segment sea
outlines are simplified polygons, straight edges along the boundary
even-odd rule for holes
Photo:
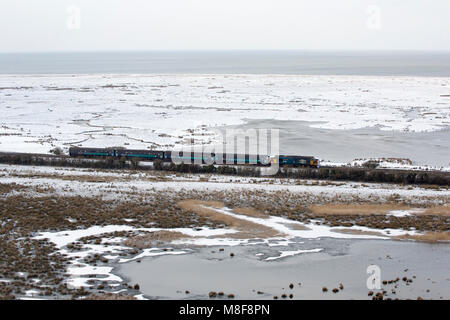
[[[109,52],[23,53],[0,53],[0,74],[40,74],[44,75],[61,74],[207,74],[267,74],[312,75],[385,76],[450,77],[450,52],[385,51],[242,51],[175,51]],[[395,134],[374,128],[366,128],[355,130],[329,130],[312,128],[303,123],[288,121],[282,122],[268,119],[245,124],[246,129],[250,124],[256,128],[277,127],[283,129],[280,137],[284,152],[316,155],[326,160],[341,162],[351,161],[356,158],[384,157],[407,158],[420,165],[449,166],[450,150],[449,127],[434,132],[416,133],[407,133],[399,132]],[[298,144],[303,148],[298,151]]]
[[[0,53],[0,74],[148,74],[288,74],[311,75],[350,75],[450,77],[450,52],[390,51],[238,51],[170,51],[114,52],[71,52],[49,53]]]

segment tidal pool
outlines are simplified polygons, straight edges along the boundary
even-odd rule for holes
[[[144,296],[150,299],[209,299],[208,295],[209,291],[224,292],[224,296],[214,299],[228,299],[226,294],[233,293],[236,299],[272,299],[275,295],[281,300],[283,292],[288,297],[293,293],[293,299],[372,299],[368,295],[367,279],[371,276],[367,271],[368,265],[376,265],[380,267],[381,281],[401,278],[397,283],[381,285],[382,289],[373,292],[386,291],[385,298],[416,299],[420,296],[425,299],[450,299],[450,244],[430,244],[404,241],[323,239],[302,241],[286,246],[271,246],[259,244],[231,247],[197,247],[190,253],[182,255],[170,255],[144,258],[141,262],[134,261],[117,265],[115,270],[131,284],[138,283]],[[281,251],[310,250],[314,248],[322,248],[320,252],[302,253],[280,259],[265,259],[279,257]],[[345,288],[334,294],[332,288],[339,288],[340,282]],[[403,276],[412,279],[410,283],[403,281]],[[328,292],[323,292],[322,287],[327,287]],[[288,287],[293,283],[293,289]]]

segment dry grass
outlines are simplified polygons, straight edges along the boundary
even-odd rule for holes
[[[233,210],[234,213],[245,215],[252,217],[261,218],[267,218],[270,216],[266,214],[264,214],[253,208],[246,208],[234,207]]]
[[[14,173],[14,172],[7,174],[11,177],[23,178],[38,179],[53,179],[65,181],[73,181],[93,183],[101,183],[122,182],[133,181],[137,178],[132,176],[132,172],[128,172],[127,176],[125,170],[122,175],[118,176],[116,172],[112,171],[100,170],[91,170],[88,172],[97,173],[111,173],[112,175],[83,174],[78,175],[74,174],[52,174],[40,172],[31,173],[27,172]],[[170,181],[160,173],[153,174],[152,175],[148,175],[144,177],[140,177],[139,179],[151,182],[157,182]]]
[[[106,293],[102,295],[100,295],[94,294],[87,297],[83,300],[137,300],[135,297],[127,295],[120,294]]]
[[[385,214],[390,211],[397,210],[408,210],[413,208],[408,206],[400,204],[325,204],[323,205],[313,205],[309,207],[309,208],[313,214],[322,215],[362,215],[381,214]]]
[[[0,195],[4,196],[8,196],[9,193],[13,194],[13,192],[19,193],[23,193],[27,191],[33,191],[33,192],[45,194],[46,193],[54,193],[54,188],[53,188],[49,186],[28,186],[15,183],[0,183]]]
[[[324,224],[344,229],[354,225],[381,229],[396,228],[407,230],[413,227],[422,232],[431,231],[425,235],[409,238],[415,240],[432,242],[447,241],[450,228],[448,196],[420,196],[408,199],[396,197],[386,205],[383,196],[374,196],[369,200],[356,194],[349,196],[342,194],[329,197],[308,192],[300,193],[286,191],[276,192],[257,190],[204,190],[150,190],[142,191],[136,188],[124,189],[115,186],[100,188],[103,197],[59,196],[52,189],[0,183],[0,188],[6,196],[0,197],[0,243],[0,278],[11,279],[15,281],[0,284],[0,298],[24,294],[24,290],[33,289],[48,296],[67,297],[73,294],[82,295],[64,286],[67,259],[57,253],[54,245],[44,240],[35,241],[30,237],[39,231],[68,230],[113,224],[140,227],[172,228],[185,227],[190,228],[199,227],[222,228],[226,225],[239,231],[225,237],[248,238],[265,238],[279,235],[276,230],[218,212],[214,208],[230,207],[239,215],[253,217],[282,216],[303,223],[309,223],[313,218]],[[171,241],[181,235],[176,233],[155,233],[136,237],[137,233],[123,232],[112,236],[129,237],[136,242],[133,247],[143,246],[152,241]],[[111,182],[111,176],[78,176],[70,174],[61,176],[53,175],[52,178],[93,182]],[[402,217],[385,216],[386,212],[393,210],[404,210],[417,207],[419,202],[424,212]],[[139,180],[143,181],[173,179],[169,177],[137,177],[131,176],[112,177],[114,182]],[[69,250],[79,250],[84,241],[96,241],[95,237],[78,240]],[[27,279],[19,280],[15,279],[17,271],[29,272],[31,276]],[[47,174],[20,175],[24,178],[48,178]],[[51,197],[36,195],[36,191],[51,193]],[[303,229],[301,224],[288,225],[293,229]],[[104,294],[90,289],[83,296],[93,293]],[[31,278],[41,279],[40,283],[32,283]]]
[[[259,224],[254,223],[227,215],[214,210],[214,208],[221,208],[225,207],[223,203],[215,201],[210,201],[208,202],[196,200],[185,200],[178,203],[180,207],[187,211],[194,212],[199,215],[215,221],[223,223],[230,227],[238,230],[239,232],[231,234],[228,237],[241,238],[264,238],[277,236],[281,235],[277,231],[269,227]]]
[[[169,242],[175,240],[185,238],[190,237],[180,232],[161,230],[162,231],[151,232],[147,234],[133,237],[127,239],[123,242],[126,246],[133,247],[140,249],[148,248],[152,247],[157,243],[165,242]]]
[[[71,230],[98,225],[102,226],[111,224],[128,225],[139,227],[173,228],[182,227],[218,227],[214,222],[198,215],[184,211],[176,205],[177,201],[164,195],[154,194],[143,201],[105,200],[101,198],[55,196],[51,197],[28,197],[17,195],[7,197],[0,197],[0,227],[0,278],[15,280],[10,282],[0,282],[0,298],[13,298],[24,294],[24,290],[34,289],[44,296],[77,297],[88,295],[92,291],[80,291],[66,287],[63,280],[70,275],[66,273],[68,258],[59,253],[53,244],[45,240],[35,240],[31,238],[36,232],[56,230]],[[71,244],[70,250],[80,250],[82,244],[98,240],[96,237],[85,237]],[[28,273],[27,277],[16,279],[18,271]],[[112,233],[116,237],[135,236],[126,233]],[[101,254],[91,263],[102,261]],[[40,279],[36,284],[30,279]]]
[[[421,235],[413,235],[407,234],[399,236],[393,237],[393,239],[402,240],[414,240],[424,242],[436,243],[437,242],[446,242],[450,241],[450,232],[426,232],[425,234]]]
[[[29,188],[29,187],[15,183],[10,183],[4,184],[6,183],[0,183],[0,194],[5,194],[9,193],[13,191],[20,192],[20,191],[24,191]]]
[[[222,202],[212,201],[188,200],[178,202],[178,206],[184,210],[189,212],[193,212],[201,216],[210,218],[211,219],[223,223],[229,227],[233,227],[237,226],[236,222],[236,218],[222,214],[212,208],[222,208],[226,206]]]
[[[74,181],[94,183],[103,183],[116,181],[126,181],[121,177],[109,176],[87,175],[79,175],[59,174],[37,173],[12,173],[8,176],[15,177],[23,178],[38,179],[54,179],[66,181]]]
[[[419,214],[434,215],[438,215],[449,216],[450,214],[450,205],[446,205],[442,206],[437,206],[429,208],[428,208],[422,213]]]
[[[367,231],[344,228],[340,228],[342,229],[334,229],[331,231],[345,234],[358,235],[364,235],[379,236],[386,237],[385,235],[379,232],[373,231]]]
[[[304,231],[311,230],[311,229],[303,225],[298,224],[294,223],[287,223],[289,224],[284,224],[284,225],[293,230],[299,230]]]

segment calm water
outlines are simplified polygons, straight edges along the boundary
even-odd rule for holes
[[[424,76],[450,76],[450,52],[433,53],[417,52],[343,52],[287,51],[156,51],[152,52],[108,52],[86,53],[64,53],[0,54],[0,74],[74,74],[107,73],[197,73],[208,74],[212,73],[239,74],[294,74],[317,75],[397,75]]]
[[[382,286],[389,292],[385,297],[405,299],[415,299],[420,296],[426,299],[448,299],[450,295],[450,281],[448,271],[450,246],[443,244],[434,244],[380,240],[350,240],[325,238],[317,240],[310,240],[297,244],[290,244],[289,249],[264,245],[241,246],[226,248],[224,252],[220,252],[215,248],[200,248],[189,254],[144,258],[141,263],[135,261],[119,265],[116,271],[130,283],[139,283],[141,292],[149,298],[158,299],[208,299],[208,291],[234,293],[237,299],[273,299],[274,294],[281,298],[282,293],[293,294],[295,299],[369,299],[367,284],[367,268],[370,264],[379,266],[381,271],[381,280],[389,280],[406,276],[414,279],[410,286],[401,281],[393,294],[394,284]],[[273,261],[264,261],[267,256],[279,255],[278,250],[294,250],[298,248],[324,248],[321,253],[308,253]],[[337,294],[330,292],[342,282],[345,289]],[[321,289],[325,285],[330,291],[324,295]],[[296,284],[292,290],[287,287],[290,283]],[[228,252],[232,252],[236,255],[231,259]]]
[[[450,152],[450,127],[438,131],[428,132],[407,132],[385,131],[375,128],[365,128],[350,130],[339,130],[316,128],[310,127],[308,122],[294,121],[260,120],[247,120],[246,125],[229,126],[233,128],[246,130],[250,128],[261,129],[281,128],[280,135],[280,153],[289,154],[320,155],[321,159],[337,162],[347,162],[354,159],[383,157],[404,158],[410,159],[417,165],[449,166]]]

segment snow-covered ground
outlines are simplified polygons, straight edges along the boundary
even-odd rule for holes
[[[123,282],[122,278],[114,274],[112,266],[93,266],[83,262],[83,258],[95,254],[103,254],[107,259],[120,264],[148,257],[154,257],[166,255],[179,255],[192,253],[191,246],[231,246],[264,244],[275,249],[271,249],[275,255],[264,259],[267,261],[271,261],[302,254],[308,254],[322,252],[322,248],[294,250],[289,249],[289,244],[303,244],[302,239],[317,239],[325,237],[343,239],[388,239],[392,236],[396,236],[406,234],[421,234],[414,231],[406,232],[402,230],[390,229],[379,230],[360,226],[354,226],[348,229],[355,231],[370,232],[366,234],[356,234],[340,233],[338,227],[333,227],[311,223],[305,224],[281,217],[257,218],[235,213],[229,208],[218,209],[209,207],[211,209],[226,215],[236,218],[249,221],[255,224],[270,228],[280,232],[280,236],[263,239],[236,239],[228,237],[237,231],[233,229],[220,229],[216,230],[205,228],[198,230],[183,228],[166,229],[156,228],[135,228],[128,226],[96,226],[85,229],[71,230],[55,232],[43,232],[37,235],[34,239],[47,239],[56,245],[60,253],[71,258],[71,263],[67,271],[70,276],[67,282],[71,287],[91,287],[90,281],[99,280],[108,282],[115,286]],[[87,236],[101,236],[116,231],[132,231],[130,230],[151,232],[163,230],[183,233],[187,237],[171,242],[179,248],[155,247],[148,248],[130,258],[120,258],[120,254],[130,248],[120,244],[123,238],[104,237],[101,244],[83,244],[81,251],[70,252],[65,246]],[[303,226],[304,230],[297,230],[291,227],[292,225]],[[118,243],[111,247],[110,243]]]
[[[240,125],[251,119],[294,120],[310,122],[310,127],[332,129],[354,129],[368,127],[375,127],[386,130],[417,132],[433,131],[448,127],[450,123],[449,78],[348,76],[234,75],[50,75],[28,76],[0,75],[0,151],[47,152],[54,146],[67,147],[71,144],[95,147],[124,146],[129,148],[170,147],[181,144],[192,138],[198,142],[211,143],[217,138],[214,129],[218,126]]]
[[[406,234],[417,235],[416,230],[384,229],[377,229],[355,225],[345,228],[328,226],[313,220],[304,223],[279,216],[270,216],[263,218],[240,214],[229,208],[207,208],[220,214],[274,230],[277,235],[262,239],[233,237],[238,229],[228,228],[180,228],[166,229],[136,226],[131,219],[124,219],[124,225],[91,226],[87,228],[77,227],[75,221],[73,229],[43,232],[36,234],[34,239],[46,239],[55,244],[57,250],[71,260],[67,272],[70,276],[66,283],[75,288],[93,286],[92,281],[104,281],[114,288],[124,284],[124,279],[115,273],[114,266],[148,257],[192,254],[196,246],[250,246],[255,244],[266,246],[268,251],[261,259],[270,263],[301,254],[317,254],[323,250],[319,243],[314,248],[306,247],[306,242],[323,238],[348,239],[383,239]],[[265,178],[249,178],[212,175],[193,175],[187,174],[169,175],[153,172],[67,168],[0,165],[0,183],[13,183],[33,187],[42,187],[44,194],[47,187],[52,189],[48,192],[53,196],[61,195],[66,196],[79,195],[91,197],[102,196],[103,199],[116,199],[119,193],[123,200],[127,200],[130,193],[138,196],[144,194],[149,197],[153,194],[163,192],[166,198],[179,193],[202,192],[206,194],[216,192],[233,192],[238,195],[254,191],[266,198],[269,193],[288,194],[291,198],[300,197],[307,199],[326,199],[352,202],[355,198],[370,201],[382,201],[394,196],[398,196],[398,202],[444,204],[449,202],[450,192],[448,188],[429,189],[412,186],[394,186],[390,184],[367,184],[347,182],[321,182],[304,180]],[[130,248],[124,245],[125,236],[116,236],[111,233],[123,231],[135,234],[162,230],[177,232],[186,236],[144,250],[130,256]],[[107,263],[93,265],[84,259],[96,254],[108,259]],[[394,210],[387,214],[399,217],[415,214],[416,210]],[[102,238],[99,243],[80,243],[80,238],[94,236]],[[31,190],[19,191],[30,196],[43,196],[43,193]],[[80,250],[71,250],[67,245],[76,243],[80,245]],[[1,196],[6,197],[19,193],[17,190]],[[84,177],[99,178],[90,180]]]
[[[362,167],[368,163],[372,163],[376,164],[377,168],[384,169],[416,170],[438,171],[450,172],[450,166],[442,166],[420,165],[414,165],[406,159],[401,159],[397,160],[393,159],[377,158],[369,158],[367,159],[357,159],[347,163],[339,162],[325,161],[321,161],[320,164],[321,166],[344,167]]]
[[[85,229],[68,230],[56,232],[42,232],[35,236],[35,239],[47,239],[56,245],[60,253],[65,255],[71,259],[71,264],[68,268],[67,273],[71,276],[67,283],[74,287],[90,287],[89,280],[97,279],[119,283],[124,280],[112,273],[113,267],[109,266],[93,266],[83,261],[84,258],[95,254],[101,254],[109,260],[115,261],[119,259],[119,254],[130,248],[120,243],[126,239],[118,237],[112,238],[104,238],[101,244],[84,244],[81,251],[71,251],[65,247],[75,242],[84,237],[93,236],[98,236],[119,231],[127,231],[152,232],[164,230],[160,228],[135,228],[125,225],[109,225],[107,226],[95,226]],[[167,230],[178,232],[190,237],[205,237],[226,235],[236,232],[232,229],[212,229],[204,228],[198,230],[187,228],[175,228]],[[182,250],[174,251],[167,248],[149,248],[132,258],[118,260],[122,263],[150,256],[156,256],[170,254],[185,254],[190,250]],[[118,243],[112,246],[111,243]]]
[[[194,191],[199,192],[220,192],[225,191],[237,193],[259,191],[263,197],[265,192],[271,193],[292,194],[306,199],[352,201],[356,199],[372,201],[377,200],[382,201],[394,196],[409,202],[418,204],[431,201],[436,204],[443,204],[448,203],[450,196],[450,190],[446,188],[433,189],[416,186],[408,186],[377,183],[340,182],[287,179],[272,178],[236,177],[217,175],[160,175],[156,172],[122,171],[121,170],[99,171],[90,169],[47,167],[14,166],[0,164],[0,183],[16,183],[27,186],[51,188],[52,195],[59,195],[70,196],[74,195],[91,196],[100,196],[104,199],[116,199],[117,195],[115,191],[136,195],[148,193],[163,192],[169,193]],[[99,181],[86,181],[83,176],[99,177]]]

